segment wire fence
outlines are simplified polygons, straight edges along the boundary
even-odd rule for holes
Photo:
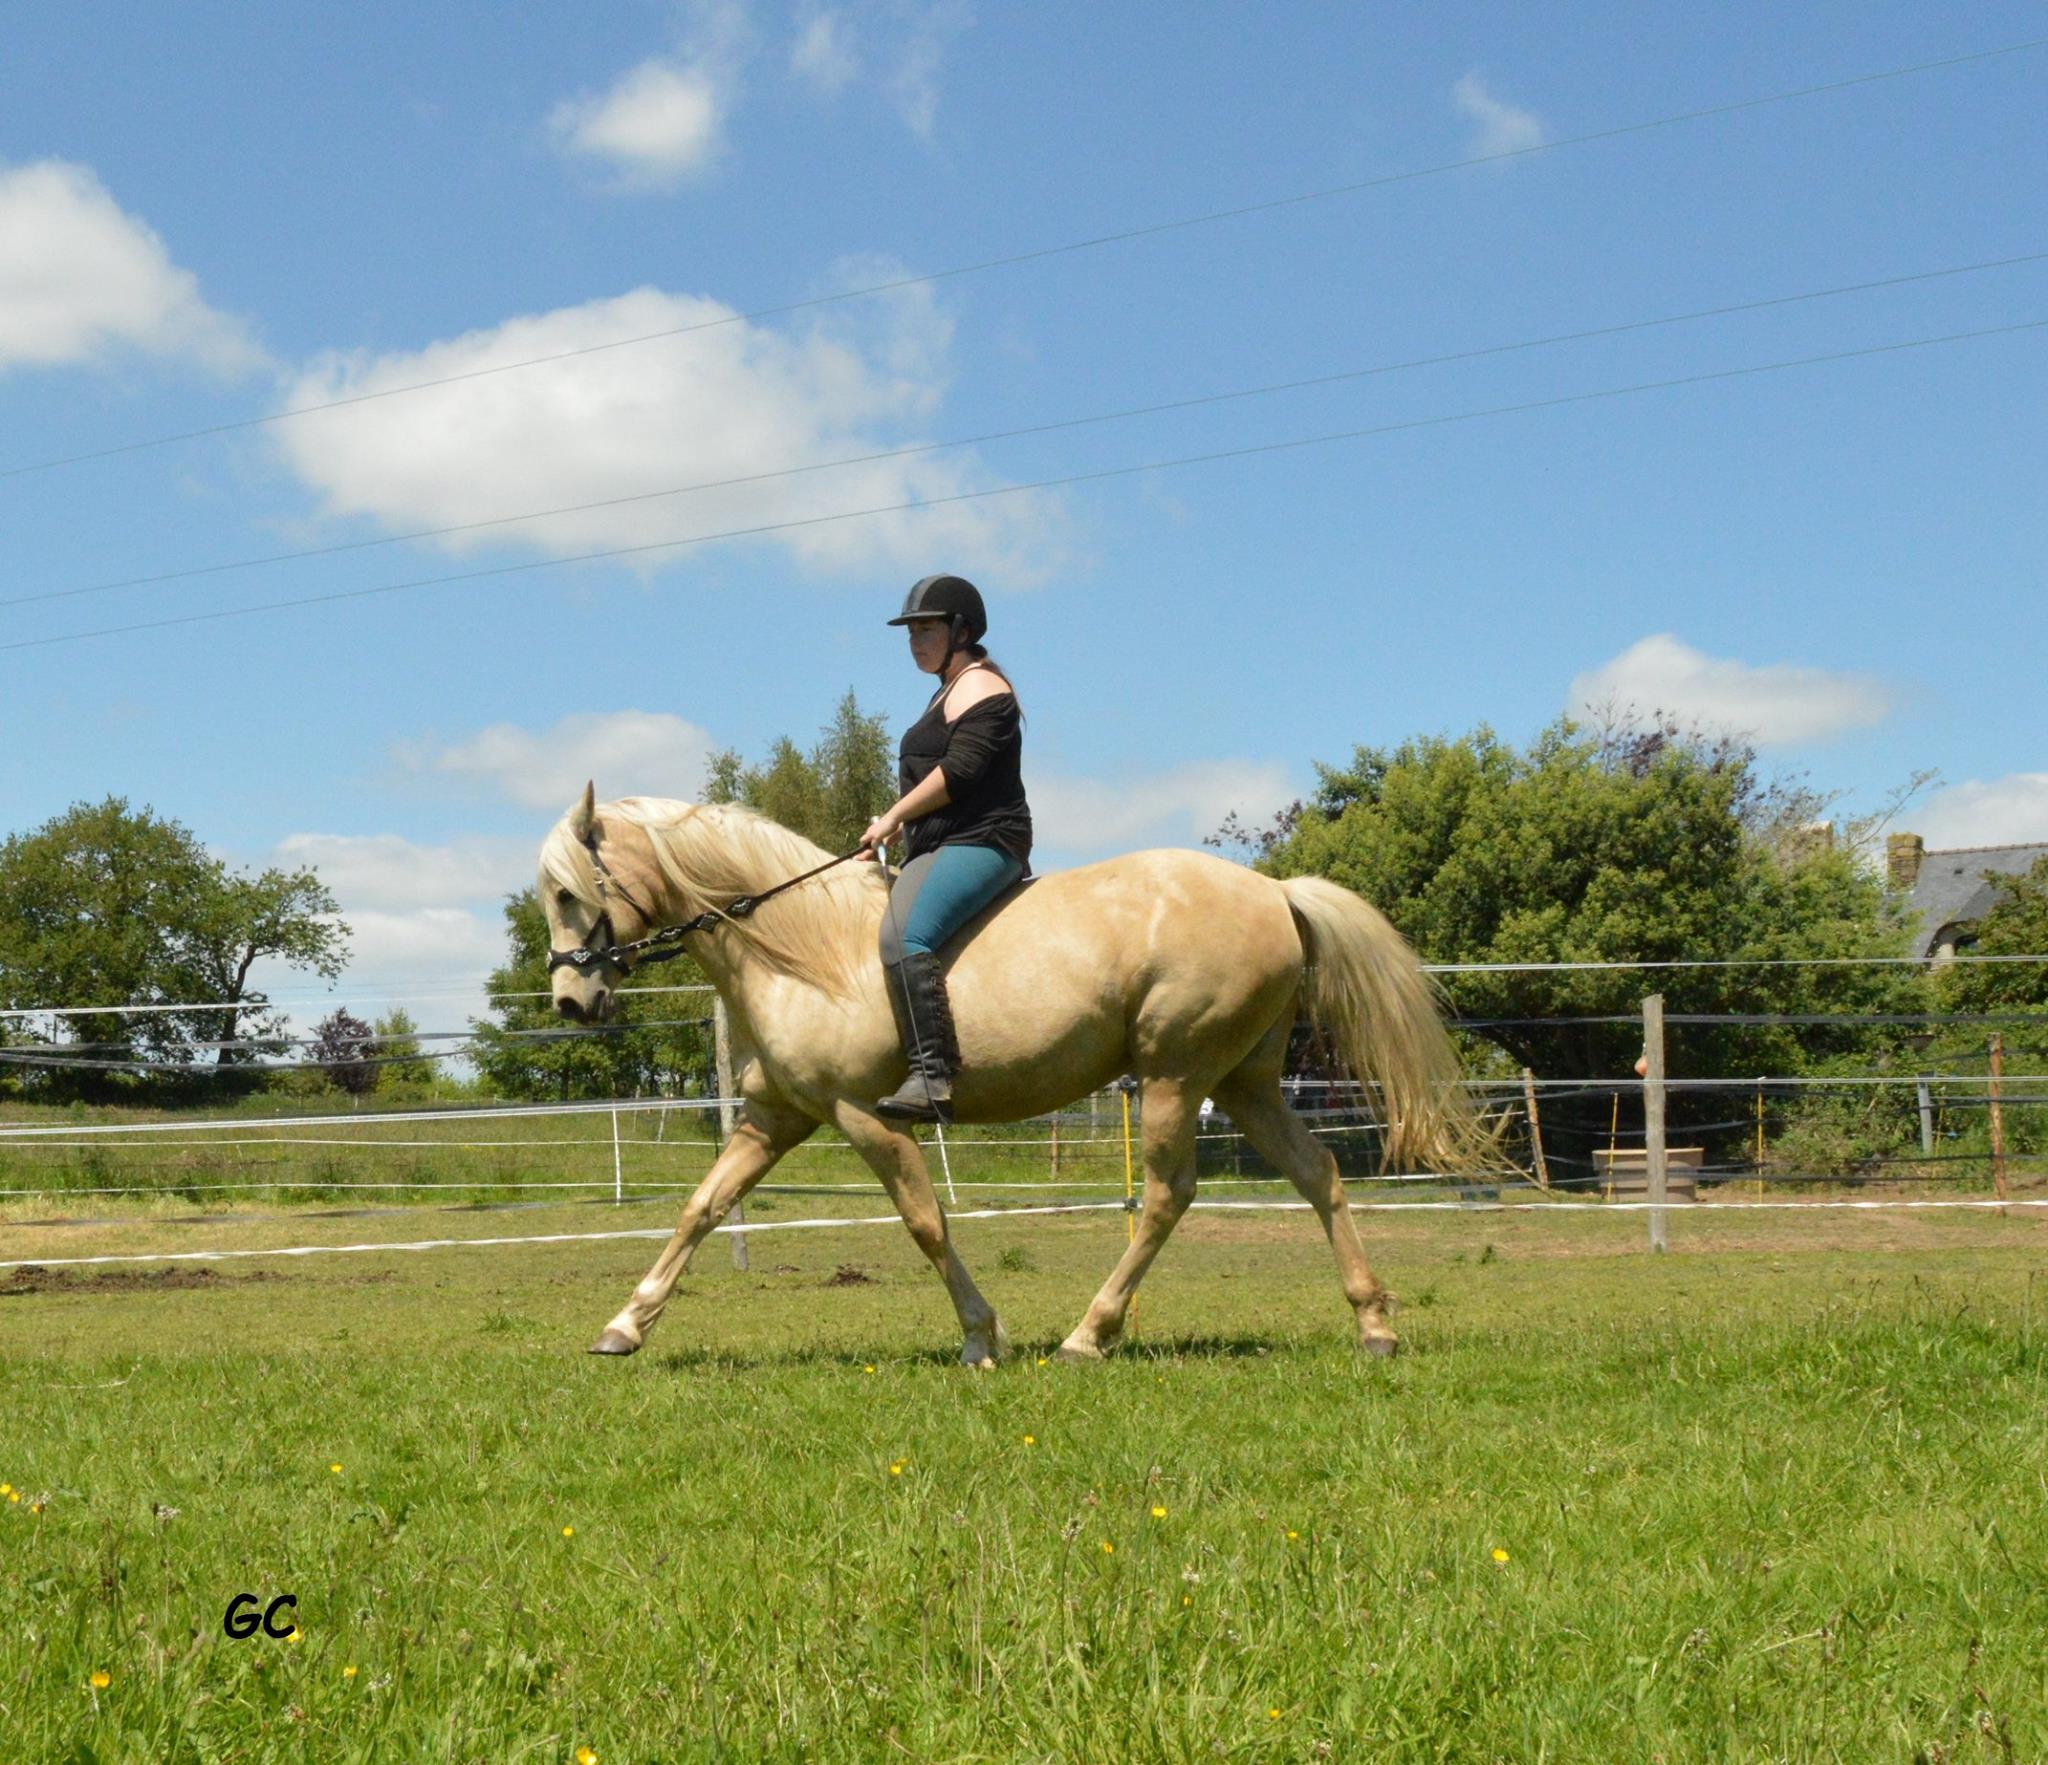
[[[712,1166],[739,1098],[704,1094],[519,1101],[436,1101],[376,1109],[249,1108],[168,1113],[156,1119],[75,1109],[0,1122],[0,1208],[59,1202],[48,1216],[0,1220],[8,1230],[112,1223],[79,1217],[63,1199],[159,1203],[151,1224],[202,1225],[251,1200],[286,1204],[301,1218],[675,1202]],[[2013,1192],[2048,1179],[2048,1071],[2003,1070],[2000,1052],[2024,1061],[2048,1045],[2048,1012],[1726,1012],[1673,1013],[1665,1022],[1682,1036],[1784,1029],[1884,1033],[1861,1070],[1663,1076],[1653,1081],[1660,1119],[1665,1110],[1685,1203],[1713,1210],[2036,1209],[2048,1196]],[[1641,1168],[1649,1152],[1650,1079],[1530,1071],[1479,1070],[1458,1082],[1494,1135],[1493,1165],[1470,1172],[1385,1169],[1388,1134],[1376,1088],[1350,1078],[1304,1075],[1284,1081],[1291,1105],[1328,1149],[1365,1211],[1490,1209],[1568,1217],[1668,1208],[1669,1199],[1644,1199]],[[1143,1164],[1116,1087],[1032,1122],[954,1130],[944,1149],[947,1190],[992,1202],[955,1217],[1131,1210],[1130,1170]],[[1225,1114],[1205,1105],[1194,1147],[1205,1209],[1296,1211],[1303,1207]],[[854,1147],[826,1132],[786,1154],[780,1177],[751,1191],[765,1209],[788,1197],[847,1198],[875,1192]],[[1810,1120],[1826,1110],[1853,1116],[1870,1144],[1812,1169]],[[1609,1011],[1547,1017],[1454,1019],[1459,1031],[1633,1026],[1645,1020]],[[90,1066],[122,1044],[104,1038],[0,1051],[0,1064],[28,1059]],[[523,1033],[540,1042],[708,1027],[712,1018],[680,1018]],[[157,1001],[132,1006],[10,1009],[12,1020],[210,1009]],[[861,1226],[892,1215],[733,1221],[735,1232]],[[660,1230],[434,1241],[441,1245],[588,1241],[663,1232]],[[468,1047],[475,1029],[409,1031],[416,1042]],[[1717,963],[1518,965],[1530,969],[1723,967]],[[213,1052],[250,1050],[263,1039],[220,1037],[204,1045]],[[345,1247],[305,1246],[261,1254],[326,1254]],[[160,1204],[183,1199],[196,1211],[165,1215]],[[1495,965],[1440,965],[1448,974],[1493,969]],[[1827,968],[1891,959],[1819,959]]]

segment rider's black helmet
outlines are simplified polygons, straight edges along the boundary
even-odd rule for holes
[[[987,615],[981,595],[972,583],[957,575],[941,574],[924,577],[908,590],[901,613],[887,624],[899,627],[919,618],[946,618],[953,622],[955,643],[979,644],[987,631]]]

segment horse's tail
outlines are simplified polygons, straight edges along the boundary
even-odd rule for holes
[[[1353,1076],[1377,1086],[1387,1120],[1383,1168],[1463,1171],[1498,1162],[1490,1136],[1481,1128],[1461,1083],[1457,1057],[1439,1014],[1436,992],[1409,945],[1378,910],[1349,890],[1321,878],[1297,877],[1280,883],[1302,933],[1305,957],[1303,992],[1311,1019],[1333,1039],[1337,1055]]]

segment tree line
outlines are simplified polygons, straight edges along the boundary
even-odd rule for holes
[[[1347,761],[1317,764],[1315,790],[1262,827],[1229,820],[1210,844],[1273,875],[1324,875],[1376,903],[1429,962],[1473,964],[1723,962],[1725,967],[1654,972],[1617,967],[1466,972],[1444,982],[1473,1071],[1612,1081],[1627,1075],[1641,1043],[1635,1020],[1644,992],[1662,991],[1670,1016],[1739,1013],[1757,1021],[1676,1029],[1673,1068],[1692,1078],[1917,1070],[1981,1056],[1983,1035],[1967,1026],[1843,1021],[2048,1009],[2044,966],[1808,968],[1753,965],[1772,959],[1912,954],[1912,927],[1876,860],[1884,815],[1842,821],[1825,792],[1765,773],[1750,748],[1663,722],[1645,730],[1556,723],[1519,747],[1486,729],[1356,749]],[[426,1086],[440,1062],[402,1011],[371,1022],[337,1009],[295,1054],[280,1014],[249,980],[259,961],[332,981],[346,965],[348,926],[312,868],[239,870],[215,857],[182,825],[112,796],[0,843],[0,1000],[9,1008],[207,1001],[206,1010],[64,1018],[0,1017],[0,1090],[22,1097],[171,1100],[319,1079],[356,1095]],[[546,923],[530,887],[504,901],[506,957],[489,977],[490,1009],[471,1020],[473,1087],[489,1095],[530,1098],[702,1093],[712,1086],[708,994],[680,990],[627,998],[619,1021],[595,1036],[562,1026],[548,1001]],[[890,730],[847,692],[809,746],[780,737],[756,760],[725,750],[708,762],[703,799],[747,804],[839,853],[897,793]],[[1786,1123],[1835,1161],[1890,1149],[1901,1131],[1847,1094],[1823,1094]],[[2048,950],[2048,863],[2005,885],[1975,945],[1984,954]],[[645,976],[647,985],[701,986],[702,970],[687,956]]]

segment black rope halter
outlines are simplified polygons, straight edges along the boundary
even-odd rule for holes
[[[709,909],[682,923],[660,928],[632,942],[618,943],[610,909],[610,894],[614,890],[646,923],[655,918],[605,866],[594,831],[580,841],[592,860],[602,912],[583,943],[568,951],[549,949],[548,973],[567,965],[580,974],[608,966],[624,975],[637,962],[654,965],[684,955],[684,940],[693,933],[709,930],[724,921],[745,919],[772,898],[860,855],[867,847],[858,847],[755,895],[738,897],[721,908]]]

